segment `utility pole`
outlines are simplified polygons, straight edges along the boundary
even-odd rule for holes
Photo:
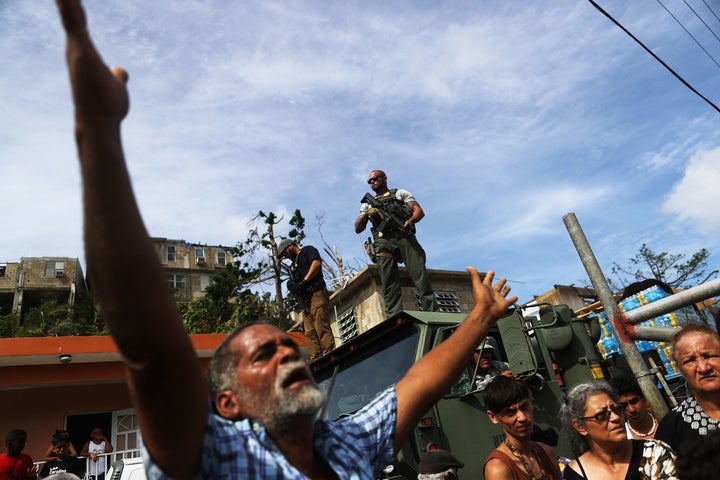
[[[668,407],[656,385],[654,372],[651,372],[626,328],[624,323],[619,319],[621,313],[594,254],[580,225],[574,213],[569,213],[562,217],[565,225],[579,255],[585,269],[603,307],[608,323],[613,329],[621,349],[645,397],[654,412],[660,419],[669,411]]]

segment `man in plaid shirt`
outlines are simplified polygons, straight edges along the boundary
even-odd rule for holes
[[[167,286],[165,276],[136,205],[122,150],[120,125],[128,110],[127,74],[123,69],[106,67],[91,41],[80,0],[57,0],[66,35],[66,52],[75,109],[75,130],[83,182],[84,222],[87,264],[105,319],[124,358],[131,395],[142,431],[149,478],[253,478],[372,479],[375,471],[390,463],[424,413],[446,393],[487,331],[517,298],[511,296],[503,278],[494,285],[491,271],[482,279],[476,269],[468,267],[472,282],[475,306],[456,333],[417,362],[398,383],[350,418],[334,422],[316,421],[316,414],[324,401],[324,393],[318,389],[291,338],[276,327],[264,324],[246,326],[229,335],[214,355],[206,380]]]

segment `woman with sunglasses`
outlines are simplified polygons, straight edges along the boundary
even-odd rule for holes
[[[675,471],[675,454],[666,444],[657,440],[629,440],[626,434],[624,408],[618,401],[618,397],[606,381],[595,381],[577,385],[568,392],[565,402],[560,411],[560,417],[568,433],[580,451],[580,455],[565,468],[562,476],[567,480],[644,480],[677,479]]]

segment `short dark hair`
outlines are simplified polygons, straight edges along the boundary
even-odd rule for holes
[[[628,375],[623,374],[614,378],[609,382],[611,386],[619,396],[630,395],[636,394],[642,398],[645,398],[641,388],[635,379]]]
[[[16,429],[9,431],[6,437],[6,444],[17,438],[23,438],[27,439],[27,433],[25,430],[19,429]]]
[[[64,442],[69,444],[70,442],[70,436],[68,432],[64,430],[56,430],[55,434],[52,437],[52,444],[55,445],[59,442]]]
[[[256,325],[266,325],[266,323],[258,321],[253,321],[236,328],[230,333],[221,343],[215,351],[212,357],[207,370],[207,377],[211,396],[212,394],[213,405],[218,393],[225,390],[231,390],[236,391],[237,386],[235,380],[235,368],[239,359],[239,353],[231,351],[229,347],[231,341],[247,328]]]
[[[487,409],[494,413],[499,413],[505,408],[531,397],[530,391],[527,385],[520,380],[513,377],[502,375],[497,375],[484,389],[483,396]]]

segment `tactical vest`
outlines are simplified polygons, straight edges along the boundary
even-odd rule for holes
[[[411,207],[402,201],[397,199],[396,196],[397,189],[392,189],[382,195],[374,197],[382,204],[384,210],[390,213],[405,221],[411,217],[413,212],[412,207]],[[378,226],[382,220],[378,218],[371,218],[374,227]],[[396,226],[395,228],[400,228],[400,226]]]

